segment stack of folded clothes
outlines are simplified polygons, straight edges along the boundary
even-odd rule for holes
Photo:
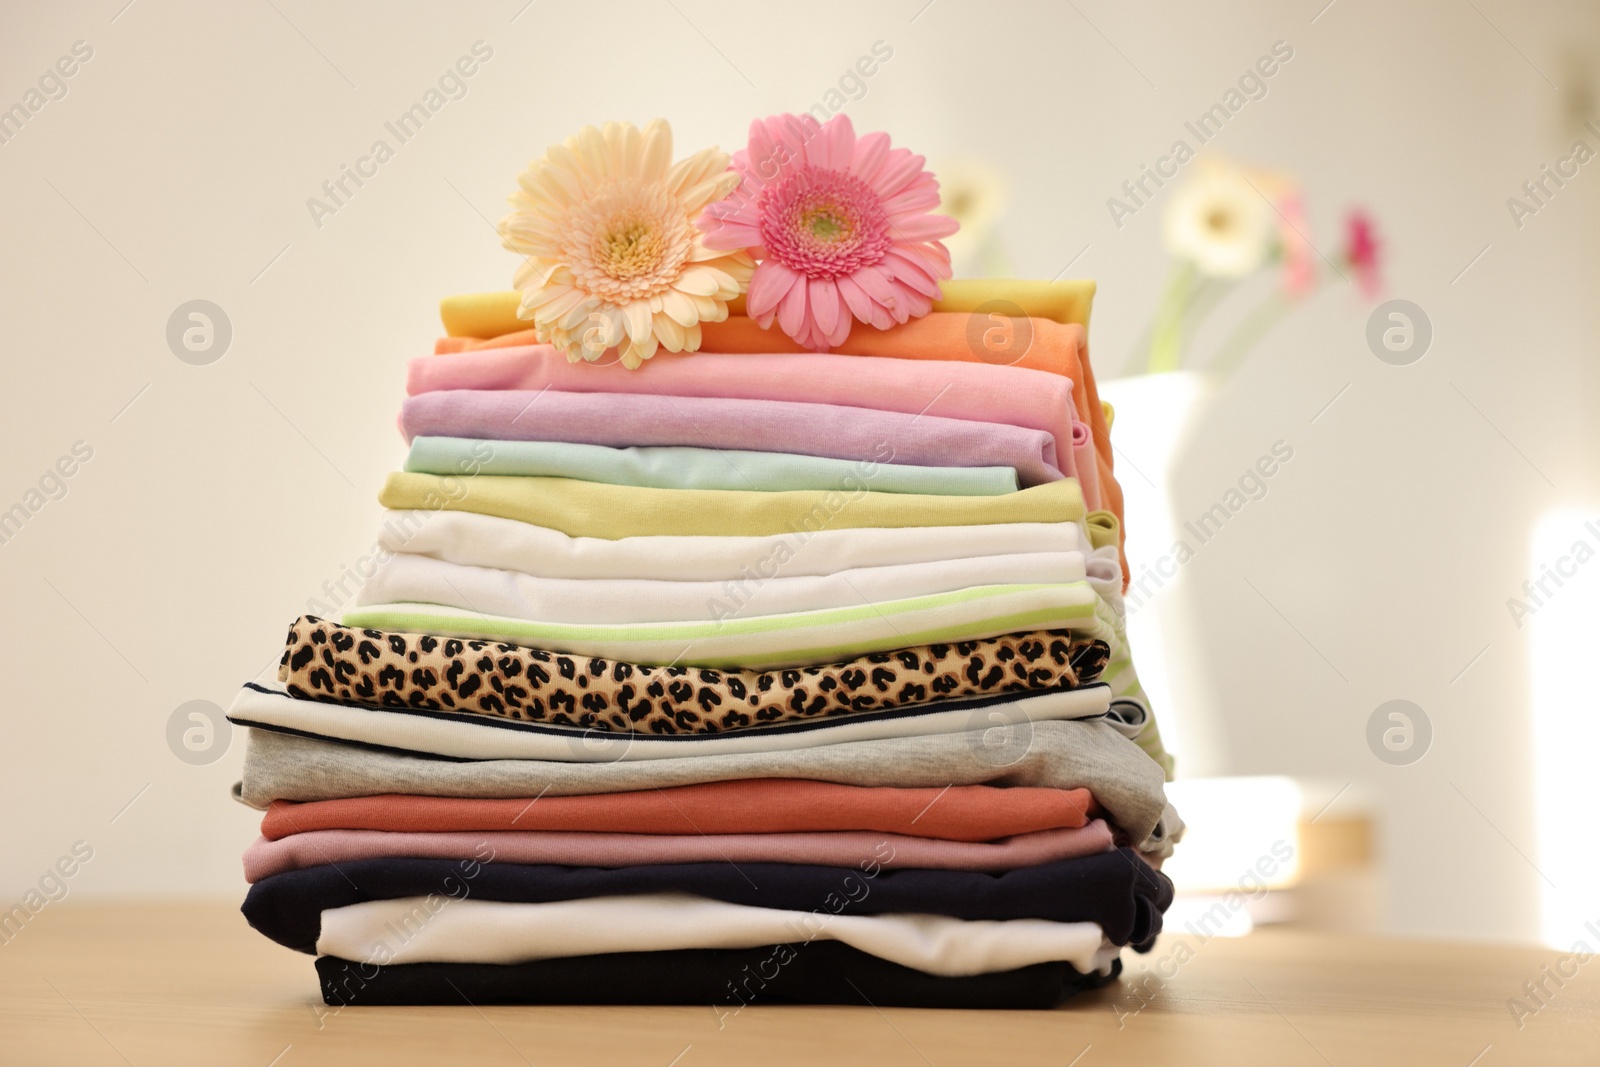
[[[446,299],[437,353],[412,360],[400,425],[411,450],[383,488],[378,567],[337,622],[307,615],[292,623],[275,685],[247,684],[229,714],[251,730],[240,799],[267,812],[245,859],[248,921],[279,943],[315,955],[327,1003],[700,1003],[726,1015],[754,1002],[1039,1008],[1118,974],[1121,947],[1150,948],[1173,890],[1158,868],[1182,830],[1163,790],[1168,761],[1130,659],[1123,623],[1120,494],[1084,338],[1093,283],[953,282],[922,190],[920,157],[790,116],[773,136],[830,152],[799,168],[801,238],[853,242],[857,276],[873,216],[826,180],[901,181],[885,215],[933,278],[904,292],[877,277],[830,297],[811,280],[775,297],[762,272],[785,248],[771,226],[719,258],[718,243],[739,239],[729,173],[752,185],[749,155],[706,152],[664,171],[661,124],[588,129],[529,169],[503,232],[540,272],[517,291]],[[680,246],[678,290],[628,303],[593,279],[620,284]],[[688,236],[630,191],[655,167],[700,227]],[[585,207],[583,246],[549,237]],[[591,315],[602,341],[578,332]]]

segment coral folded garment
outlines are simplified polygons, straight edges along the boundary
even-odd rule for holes
[[[664,489],[789,491],[794,490],[895,492],[940,495],[1002,495],[1020,488],[1015,469],[1008,467],[940,467],[877,463],[864,472],[860,463],[801,454],[692,447],[613,447],[556,441],[516,441],[420,436],[414,439],[403,468],[409,472],[442,475],[478,474],[553,477]]]
[[[581,762],[612,762],[679,758],[700,753],[762,752],[940,733],[963,733],[985,725],[1025,737],[1036,722],[1070,719],[1103,719],[1133,738],[1143,728],[1144,708],[1139,702],[1111,702],[1107,687],[1093,686],[1028,695],[1007,695],[926,704],[723,732],[657,735],[556,725],[493,716],[362,706],[297,699],[283,690],[247,683],[228,710],[228,719],[235,724],[288,731],[303,735],[456,759],[478,760],[516,758]]]
[[[1077,421],[1072,380],[1042,371],[980,363],[913,361],[877,357],[819,354],[659,354],[642,372],[615,365],[573,363],[549,345],[535,345],[417,358],[409,363],[407,389],[413,395],[442,390],[505,390],[659,394],[664,396],[782,401],[844,406],[1027,428],[1051,433],[1061,463],[1070,462],[1078,427],[1085,442],[1091,438],[1087,426]],[[526,417],[538,418],[536,407]]]
[[[919,466],[1002,466],[1015,468],[1022,485],[1040,485],[1074,473],[1072,452],[1058,453],[1054,436],[1044,431],[998,423],[969,421],[860,407],[767,400],[675,397],[657,393],[450,390],[410,396],[403,403],[399,425],[407,442],[418,436],[448,436],[496,441],[561,441],[613,447],[640,446],[686,446],[805,454],[857,463],[866,489],[878,464],[898,462]]]
[[[358,591],[354,604],[414,603],[435,604],[482,614],[566,624],[608,624],[674,622],[729,622],[735,619],[831,609],[952,592],[978,586],[1082,582],[1086,578],[1083,555],[1077,551],[990,556],[849,570],[826,576],[789,576],[782,573],[754,582],[693,582],[653,579],[580,579],[536,577],[518,571],[465,566],[410,553],[398,554],[381,563]]]
[[[1165,853],[1182,831],[1182,823],[1165,799],[1163,770],[1148,756],[1109,725],[1099,721],[1041,721],[1025,732],[986,728],[962,734],[915,737],[767,753],[684,757],[679,759],[601,764],[521,760],[460,762],[413,754],[401,754],[263,730],[248,730],[238,799],[256,809],[267,809],[274,800],[313,802],[392,794],[491,799],[576,796],[651,790],[703,783],[767,778],[804,779],[856,786],[941,789],[952,784],[1088,790],[1132,845],[1147,853]]]
[[[697,667],[761,669],[814,665],[922,644],[977,640],[1029,629],[1071,629],[1085,637],[1108,641],[1115,655],[1122,640],[1107,607],[1086,583],[986,586],[939,594],[833,609],[727,619],[719,622],[615,624],[565,624],[487,615],[440,605],[389,604],[350,608],[340,619],[346,626],[498,641],[612,660]]]
[[[1061,323],[1073,323],[1086,327],[1096,289],[1094,280],[1078,279],[1048,281],[1019,279],[950,279],[940,283],[941,297],[932,304],[934,312],[968,313],[995,310],[991,305],[1002,304],[1006,314],[1038,317]],[[529,323],[519,318],[520,295],[514,290],[449,296],[440,301],[441,321],[452,338],[491,338],[529,329]],[[744,316],[743,296],[730,302],[730,315]],[[716,324],[702,324],[704,329]]]
[[[259,838],[244,851],[245,880],[252,883],[289,871],[334,864],[344,871],[357,861],[393,858],[561,865],[595,868],[617,868],[667,864],[797,864],[843,867],[876,864],[885,869],[922,869],[999,872],[1107,852],[1114,848],[1113,832],[1102,818],[1080,827],[1038,831],[988,842],[960,842],[895,834],[852,832],[660,835],[570,831],[448,832],[397,832],[335,829],[292,834],[276,840]]]
[[[305,615],[290,626],[278,679],[291,696],[302,699],[468,713],[655,735],[718,732],[990,694],[1074,687],[1093,682],[1109,656],[1105,643],[1077,640],[1067,631],[1032,631],[975,642],[910,648],[833,664],[778,672],[697,670],[572,657],[534,648],[414,634],[352,629]]]
[[[1146,944],[1160,932],[1162,911],[1172,902],[1172,883],[1127,850],[995,874],[913,869],[887,870],[874,861],[861,868],[720,862],[605,868],[518,864],[501,862],[382,858],[308,868],[271,877],[252,886],[241,909],[252,927],[274,941],[302,952],[314,952],[322,912],[369,901],[435,896],[460,900],[539,903],[641,894],[680,893],[733,904],[807,913],[821,904],[852,915],[921,914],[972,920],[1042,919],[1054,922],[1094,922],[1112,944]]]
[[[382,966],[322,955],[315,962],[324,1002],[332,1006],[471,1005],[689,1005],[711,1009],[720,1025],[725,1025],[751,1004],[840,1004],[961,1010],[1046,1010],[1080,991],[1102,988],[1121,973],[1121,959],[1114,959],[1106,972],[1080,973],[1067,963],[1045,963],[1017,969],[962,977],[939,977],[889,962],[840,943],[819,940],[735,950],[698,949],[652,952],[624,952],[537,961],[518,965],[425,963]]]
[[[986,841],[1046,829],[1086,826],[1096,803],[1087,789],[968,786],[899,789],[850,786],[810,780],[749,779],[670,788],[585,796],[516,798],[499,800],[390,795],[307,803],[274,802],[262,819],[261,834],[268,839],[322,829],[360,829],[411,832],[545,830],[666,834],[785,833],[823,831],[876,831],[960,841]]]
[[[517,520],[463,511],[410,510],[387,512],[376,543],[384,552],[420,554],[458,564],[506,569],[552,578],[632,578],[689,581],[762,581],[777,577],[824,575],[860,568],[1033,552],[1078,551],[1090,546],[1076,522],[804,530],[759,536],[713,535],[689,536],[640,535],[615,539],[569,536],[563,532]]]
[[[646,535],[703,536],[762,536],[847,528],[983,525],[1012,522],[1043,523],[1081,522],[1087,514],[1077,481],[1064,479],[1003,496],[961,497],[874,493],[667,490],[603,484],[564,479],[480,475],[460,478],[398,472],[389,473],[378,500],[387,508],[466,511],[522,521],[577,537],[619,538]]]
[[[724,903],[683,894],[663,893],[536,903],[417,897],[365,902],[323,911],[316,953],[380,965],[421,962],[517,964],[534,960],[627,951],[699,948],[749,948],[796,938],[838,941],[888,961],[937,975],[968,975],[1013,969],[1042,962],[1067,962],[1080,971],[1105,970],[1120,950],[1106,941],[1100,927],[1092,922],[1058,923],[1039,919],[969,920],[914,914],[864,916],[816,910],[785,910]]]

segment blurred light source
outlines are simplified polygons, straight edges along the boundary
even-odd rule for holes
[[[1168,785],[1168,797],[1188,825],[1183,842],[1163,867],[1183,895],[1224,894],[1231,891],[1256,892],[1259,885],[1277,889],[1295,883],[1300,870],[1299,821],[1303,807],[1300,785],[1288,777],[1185,778]]]
[[[1534,529],[1528,584],[1513,600],[1529,612],[1517,620],[1528,633],[1531,677],[1531,722],[1536,835],[1536,862],[1541,878],[1540,938],[1552,947],[1569,948],[1580,937],[1595,947],[1594,933],[1585,929],[1586,922],[1600,926],[1600,852],[1594,848],[1596,810],[1594,777],[1600,744],[1600,592],[1595,575],[1600,572],[1600,522],[1569,509],[1545,514]]]

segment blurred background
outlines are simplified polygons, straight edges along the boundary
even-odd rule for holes
[[[700,0],[325,5],[302,0],[112,0],[7,8],[0,56],[0,192],[6,204],[0,306],[7,332],[0,440],[0,652],[5,662],[0,906],[22,899],[63,856],[92,852],[61,891],[75,897],[238,896],[240,855],[259,816],[229,799],[243,747],[217,715],[312,600],[337,608],[376,532],[380,480],[404,455],[394,424],[406,358],[430,351],[441,295],[508,287],[514,260],[492,232],[519,168],[583,124],[668,117],[681,151],[742,144],[750,117],[821,107],[926,155],[967,228],[955,245],[958,275],[1097,278],[1091,357],[1117,413],[1113,436],[1129,511],[1134,650],[1180,764],[1174,794],[1193,831],[1171,869],[1197,915],[1283,840],[1294,850],[1274,892],[1229,926],[1280,920],[1417,935],[1571,944],[1600,913],[1594,840],[1600,525],[1595,432],[1600,6],[1483,0],[1130,3],[929,2],[716,5]],[[405,138],[388,127],[433,90],[442,102]]]

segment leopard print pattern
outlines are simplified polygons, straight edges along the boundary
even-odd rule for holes
[[[352,628],[304,615],[291,626],[278,676],[292,695],[301,699],[483,715],[604,731],[655,734],[715,733],[967,697],[1080,686],[1098,679],[1110,655],[1106,643],[1061,630],[1015,633],[983,640],[931,645],[869,655],[844,663],[761,672],[637,664],[563,654],[499,642]]]

